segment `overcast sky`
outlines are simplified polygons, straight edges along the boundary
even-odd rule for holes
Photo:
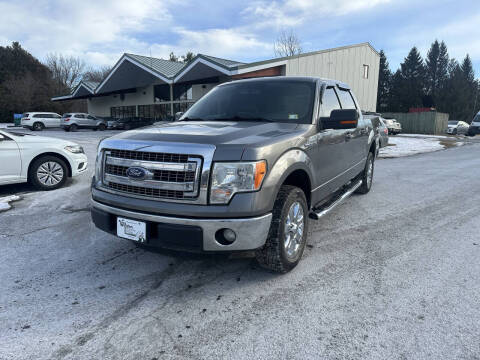
[[[389,59],[392,70],[396,69],[413,45],[417,46],[424,55],[434,39],[445,40],[451,56],[461,60],[468,52],[474,62],[476,77],[480,77],[480,0],[331,0],[255,1],[141,0],[0,0],[0,45],[7,45],[14,41],[19,41],[23,47],[42,60],[48,51],[79,56],[92,66],[113,65],[124,52],[167,58],[169,53],[183,54],[189,50],[245,62],[273,58],[273,42],[281,30],[293,28],[301,40],[304,51],[311,51],[369,41],[377,50],[384,49]]]

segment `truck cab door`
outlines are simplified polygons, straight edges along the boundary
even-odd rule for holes
[[[332,110],[337,110],[341,108],[335,89],[332,87],[326,87],[319,105],[319,114],[317,126],[317,133],[308,140],[316,145],[315,150],[312,155],[318,183],[312,188],[312,203],[314,204],[329,195],[339,187],[343,185],[342,180],[342,173],[348,168],[347,160],[345,157],[346,153],[344,149],[346,141],[346,130],[324,128],[322,119],[328,119]]]
[[[21,176],[21,164],[22,166],[20,151],[16,142],[11,138],[4,134],[0,133],[0,164],[2,164],[0,167],[0,184],[10,182],[19,179]]]
[[[359,168],[359,172],[363,169],[368,150],[367,148],[369,131],[373,129],[368,129],[363,119],[363,117],[351,92],[347,89],[338,88],[337,93],[341,103],[342,109],[356,109],[359,113],[359,117],[357,127],[353,129],[349,129],[345,131],[345,142],[344,151],[345,149],[344,157],[349,165],[347,168],[354,172]]]

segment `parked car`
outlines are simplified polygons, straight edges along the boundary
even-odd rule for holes
[[[388,133],[391,135],[396,135],[401,133],[402,132],[402,128],[400,123],[395,119],[384,119],[384,122],[388,129]]]
[[[29,113],[24,113],[21,119],[21,126],[25,128],[35,131],[40,131],[46,128],[53,128],[60,127],[61,121],[61,117],[59,114],[50,112],[27,112]]]
[[[75,131],[79,129],[87,129],[98,130],[103,131],[107,129],[107,121],[89,114],[83,113],[67,113],[62,116],[62,120],[61,127],[66,131]]]
[[[469,126],[468,135],[473,136],[480,134],[480,111],[474,118]]]
[[[382,148],[388,145],[389,138],[388,135],[388,129],[385,123],[383,118],[378,114],[372,113],[364,113],[364,118],[371,119],[374,130],[375,131],[379,138],[379,148]]]
[[[458,135],[456,134],[460,135],[462,134],[464,135],[468,133],[469,129],[469,124],[465,122],[456,120],[449,120],[448,122],[448,126],[446,132],[447,134]]]
[[[127,117],[129,118],[125,118],[117,119],[114,123],[113,121],[112,128],[115,129],[120,130],[120,129],[124,130],[128,130],[151,125],[154,123],[154,119],[138,117]]]
[[[338,81],[307,77],[279,77],[241,80],[218,85],[193,106],[177,121],[124,133],[103,140],[99,143],[95,173],[92,183],[92,220],[98,228],[149,248],[161,247],[201,252],[220,252],[254,250],[259,264],[268,269],[283,273],[293,269],[301,259],[307,241],[308,217],[319,220],[354,192],[367,194],[372,186],[375,156],[379,144],[370,122],[364,120],[356,100],[348,85]]]
[[[61,187],[65,182],[68,177],[77,176],[84,172],[87,168],[88,163],[82,147],[73,142],[54,138],[36,136],[19,132],[1,130],[0,133],[0,164],[0,185],[15,183],[29,182],[34,185],[37,189],[44,190],[52,190]]]

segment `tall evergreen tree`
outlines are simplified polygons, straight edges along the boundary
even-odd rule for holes
[[[474,106],[475,98],[477,94],[478,85],[475,80],[475,76],[473,68],[472,62],[468,54],[467,54],[463,61],[461,66],[461,70],[463,75],[464,87],[464,93],[462,96],[463,102],[465,106],[465,109],[461,116],[463,120],[470,121],[473,116],[475,112]]]
[[[438,111],[445,112],[447,107],[446,100],[449,95],[447,85],[449,77],[449,62],[450,62],[447,48],[446,44],[442,41],[439,48],[439,53],[437,67],[437,77],[438,87],[435,96],[435,105]]]
[[[425,81],[426,91],[427,95],[431,98],[432,105],[436,105],[437,101],[437,95],[439,88],[439,80],[438,78],[439,68],[440,44],[436,39],[435,42],[431,44],[431,47],[427,54],[426,61],[425,59],[426,67],[426,77]]]
[[[388,109],[390,101],[391,86],[392,78],[392,74],[390,70],[388,61],[385,54],[382,49],[380,52],[380,60],[379,77],[377,99],[377,110],[382,111]]]
[[[392,99],[397,111],[407,111],[413,107],[419,107],[423,106],[423,101],[425,86],[425,67],[421,56],[416,47],[413,47],[410,51],[404,62],[400,64],[400,70],[395,74],[393,83],[395,88],[393,92],[395,99]]]

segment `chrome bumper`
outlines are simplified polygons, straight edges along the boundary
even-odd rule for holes
[[[202,228],[203,232],[203,251],[227,251],[250,250],[256,249],[264,245],[269,231],[272,217],[271,213],[261,216],[253,218],[227,219],[210,219],[180,218],[148,214],[111,207],[92,200],[93,207],[108,213],[128,218],[158,223],[198,226]],[[222,245],[215,240],[215,234],[219,229],[228,228],[234,231],[237,236],[236,240],[230,245]]]

